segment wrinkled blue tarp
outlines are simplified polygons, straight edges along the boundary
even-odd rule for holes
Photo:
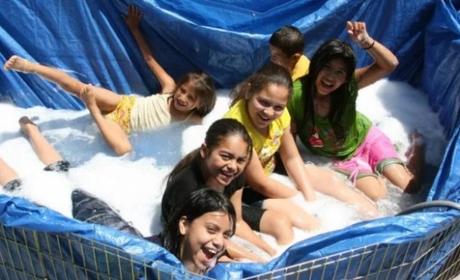
[[[347,40],[344,28],[346,20],[366,20],[370,34],[393,50],[400,60],[400,65],[390,78],[408,82],[424,90],[428,94],[432,108],[437,111],[450,139],[442,165],[426,200],[445,199],[460,202],[459,110],[460,104],[460,38],[459,1],[438,0],[392,1],[356,0],[290,1],[276,0],[258,1],[240,0],[200,1],[193,0],[173,1],[135,0],[65,1],[53,0],[44,2],[40,0],[17,1],[7,0],[1,2],[0,17],[0,58],[1,64],[14,53],[37,61],[65,69],[84,82],[98,84],[117,92],[147,94],[155,92],[159,85],[147,68],[123,20],[128,4],[134,3],[142,9],[144,16],[141,26],[157,58],[175,78],[191,70],[201,69],[208,72],[221,87],[231,87],[256,69],[268,59],[267,41],[271,33],[281,25],[292,24],[300,28],[305,34],[307,55],[311,56],[320,43],[329,38],[337,37]],[[222,278],[249,276],[360,246],[383,242],[396,244],[428,235],[440,224],[458,217],[458,211],[446,212],[428,212],[399,217],[390,217],[360,224],[338,231],[324,234],[296,244],[280,257],[265,265],[244,264],[220,265],[210,274]],[[49,231],[75,232],[84,236],[123,248],[142,257],[162,260],[170,264],[180,266],[175,258],[159,247],[106,228],[79,223],[43,208],[38,208],[24,200],[0,196],[0,221],[5,224]],[[1,72],[0,77],[0,97],[24,107],[39,105],[55,108],[82,108],[82,104],[53,85],[35,76]],[[368,62],[370,58],[361,50],[355,49],[360,66]]]

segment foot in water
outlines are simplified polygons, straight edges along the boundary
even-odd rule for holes
[[[28,60],[23,58],[16,55],[12,55],[4,65],[4,69],[5,71],[12,70],[26,73],[33,72],[33,68],[34,64]]]

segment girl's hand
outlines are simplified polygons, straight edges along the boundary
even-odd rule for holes
[[[309,189],[302,192],[303,196],[306,201],[314,201],[315,199],[315,195],[314,191],[310,188]]]
[[[142,17],[142,13],[140,11],[136,6],[132,5],[130,5],[128,9],[128,13],[125,17],[125,21],[128,26],[130,29],[134,29],[138,28],[140,21]]]
[[[367,48],[372,44],[374,40],[371,38],[367,32],[367,30],[365,22],[357,22],[347,21],[347,32],[352,40],[356,43],[360,45],[361,48]]]

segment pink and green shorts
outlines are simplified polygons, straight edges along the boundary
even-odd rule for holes
[[[399,164],[404,165],[404,163],[400,160],[392,142],[383,132],[374,126],[370,128],[364,141],[355,152],[352,158],[342,161],[336,161],[332,164],[335,170],[348,176],[353,183],[358,179],[367,176],[375,176],[381,174],[386,166],[393,164]]]

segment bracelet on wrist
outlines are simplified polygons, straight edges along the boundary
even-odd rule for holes
[[[373,47],[375,43],[375,38],[372,43],[367,47],[363,48],[364,50],[368,50],[372,48]]]

